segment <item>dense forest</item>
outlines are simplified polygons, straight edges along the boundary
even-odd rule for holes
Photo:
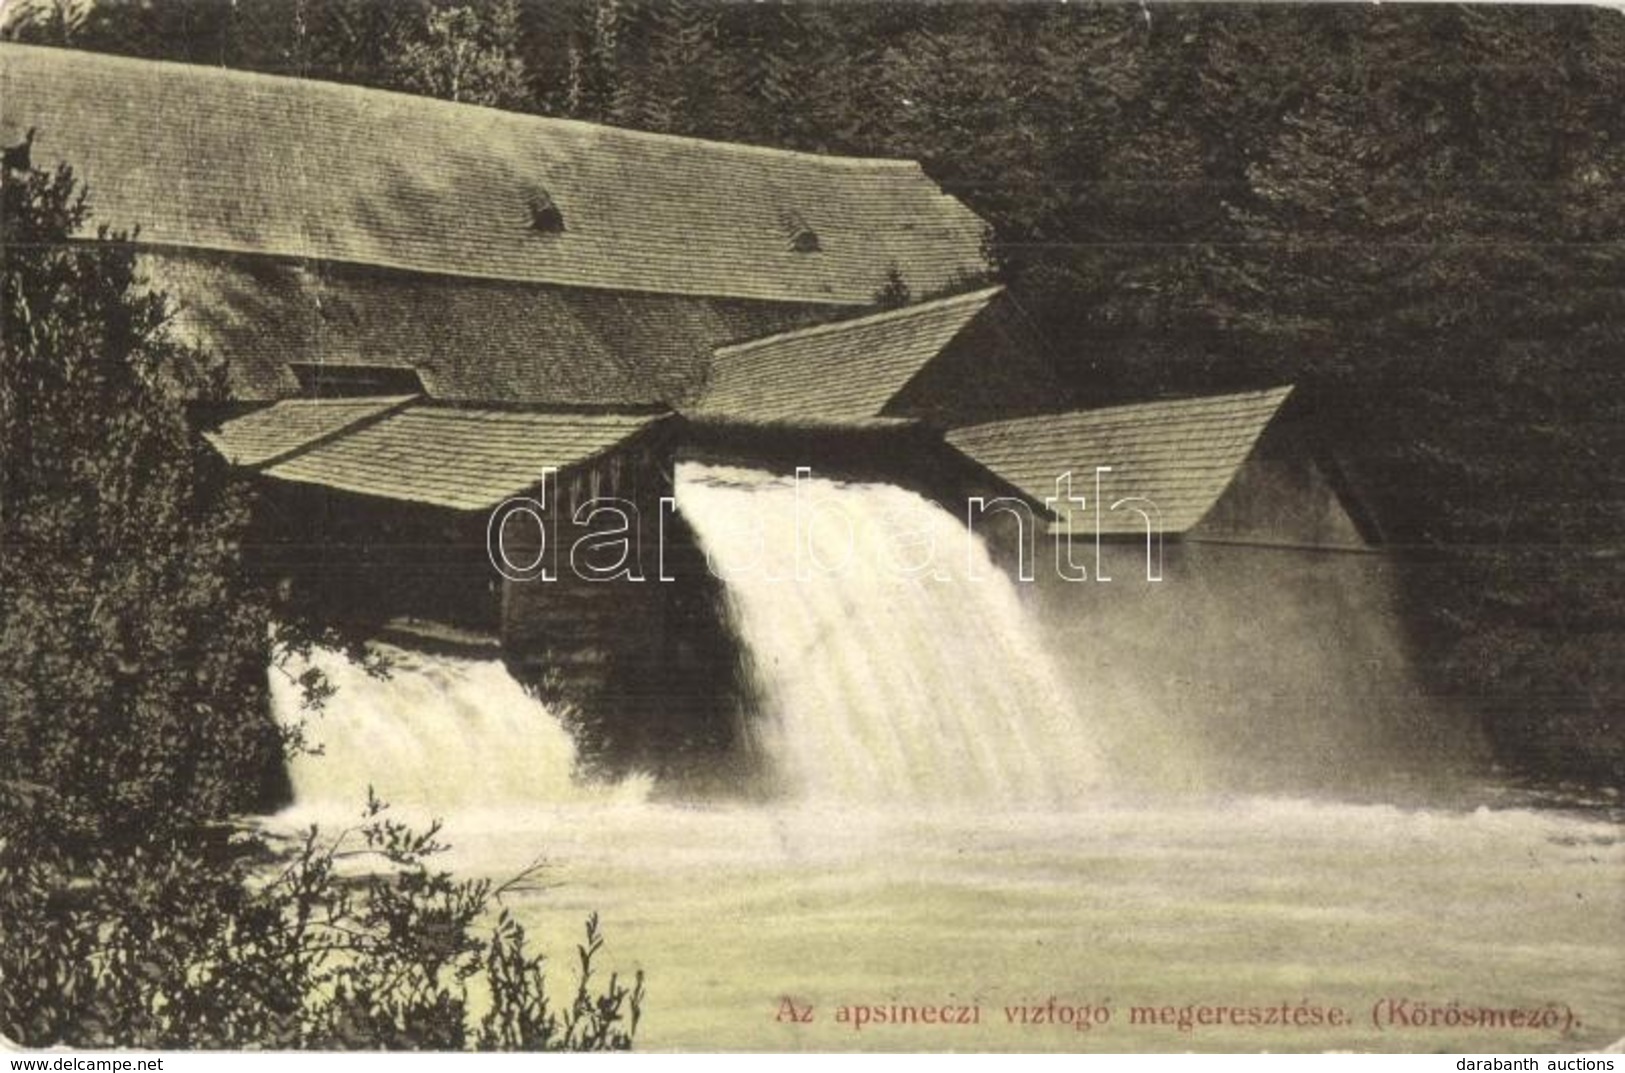
[[[620,0],[454,4],[431,0],[27,0],[11,6],[6,35],[16,40],[333,80],[658,131],[816,151],[913,158],[991,223],[990,250],[1017,300],[1045,332],[1072,405],[1295,382],[1302,407],[1370,505],[1410,574],[1405,593],[1434,690],[1480,710],[1505,762],[1539,772],[1625,782],[1625,548],[1625,376],[1625,12],[1603,8],[1446,5],[731,4]]]

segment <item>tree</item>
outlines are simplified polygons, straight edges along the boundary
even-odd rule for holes
[[[626,1049],[636,1029],[643,987],[592,976],[602,939],[591,919],[573,999],[562,1010],[549,1007],[541,956],[529,951],[522,927],[503,913],[487,938],[478,931],[510,886],[460,880],[431,866],[438,827],[419,833],[388,819],[373,799],[359,828],[328,840],[313,828],[292,848],[229,821],[231,813],[265,804],[264,784],[296,737],[271,723],[263,687],[269,659],[329,637],[285,617],[242,560],[248,492],[199,440],[188,407],[222,395],[218,364],[169,335],[167,299],[141,288],[133,244],[102,229],[87,237],[88,203],[66,166],[49,173],[28,167],[26,145],[8,152],[0,182],[0,744],[9,766],[0,783],[0,1032],[31,1045],[190,1047],[372,1047]],[[313,703],[331,696],[322,681],[306,680]],[[363,871],[359,882],[340,875],[340,862]],[[478,984],[490,997],[478,1008],[469,993]]]
[[[521,50],[518,0],[495,0],[479,5],[452,5],[430,4],[423,9],[421,20],[408,21],[397,31],[396,44],[388,63],[390,80],[394,88],[453,101],[521,111],[530,105],[531,89]]]
[[[1614,713],[1625,690],[1617,672],[1625,646],[1625,574],[1617,563],[1617,535],[1625,518],[1619,460],[1625,449],[1618,357],[1625,333],[1625,197],[1602,177],[1619,172],[1624,125],[1614,102],[1625,87],[1625,28],[1615,13],[1457,8],[1348,13],[1332,25],[1292,28],[1338,59],[1287,108],[1273,137],[1260,141],[1246,172],[1251,198],[1235,212],[1249,242],[1221,250],[1215,275],[1233,296],[1254,289],[1255,368],[1299,381],[1303,401],[1321,404],[1319,424],[1362,480],[1393,538],[1439,548],[1426,562],[1408,566],[1410,617],[1428,643],[1423,666],[1438,690],[1482,703],[1485,727],[1511,765],[1618,780],[1625,767]]]
[[[4,176],[0,232],[0,741],[14,778],[52,788],[87,831],[109,839],[255,806],[281,757],[280,738],[260,699],[271,609],[241,566],[240,547],[248,516],[248,494],[193,433],[188,405],[219,397],[224,385],[217,364],[169,336],[167,302],[139,288],[135,252],[122,236],[99,232],[93,241],[73,241],[85,232],[89,208],[66,168],[57,171],[11,170]]]
[[[0,11],[0,37],[26,37],[34,42],[69,46],[79,40],[93,7],[94,0],[18,0]]]

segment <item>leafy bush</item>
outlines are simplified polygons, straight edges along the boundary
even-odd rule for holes
[[[503,908],[488,933],[478,931],[488,913],[533,878],[534,867],[505,884],[458,879],[430,865],[441,850],[438,825],[418,832],[388,817],[383,804],[371,796],[362,824],[331,839],[310,828],[281,862],[266,860],[270,845],[261,833],[216,826],[187,837],[153,837],[116,851],[64,852],[61,811],[43,794],[10,786],[0,807],[0,1032],[29,1045],[64,1043],[78,1047],[556,1050],[621,1050],[630,1048],[642,1009],[642,973],[627,984],[614,974],[600,987],[595,966],[603,942],[596,916],[588,918],[573,997],[559,1008],[548,1000],[544,956],[530,952],[524,928]]]
[[[281,760],[278,733],[262,701],[269,602],[242,568],[240,549],[248,521],[249,494],[193,432],[187,408],[221,396],[219,365],[171,337],[167,300],[140,287],[135,250],[116,233],[87,234],[88,204],[68,168],[50,172],[8,169],[0,181],[0,657],[0,746],[13,776],[49,787],[63,797],[89,837],[136,838],[150,827],[257,805],[263,777]]]

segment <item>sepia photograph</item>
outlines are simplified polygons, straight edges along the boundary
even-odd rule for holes
[[[1566,1069],[1612,1069],[1625,1042],[1625,17],[1620,5],[724,0],[0,0],[0,1043],[31,1052],[629,1051],[661,1053],[1598,1054]]]

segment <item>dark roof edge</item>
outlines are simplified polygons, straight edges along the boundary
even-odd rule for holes
[[[421,399],[419,394],[395,398],[393,402],[326,433],[320,435],[280,453],[238,468],[259,471],[289,460],[325,444],[332,442],[361,428],[368,427],[408,408]],[[274,400],[269,405],[239,416],[233,420],[245,418],[274,407],[282,402],[356,402],[365,397],[326,400],[292,398]]]
[[[1376,510],[1360,485],[1352,476],[1345,465],[1333,452],[1317,444],[1311,459],[1329,485],[1361,537],[1373,549],[1389,545],[1387,535]]]
[[[544,476],[492,503],[469,507],[463,507],[337,487],[319,481],[281,476],[260,470],[261,477],[287,485],[326,488],[334,493],[387,503],[408,505],[425,509],[449,512],[466,516],[476,516],[490,511],[508,499],[524,495],[542,483]],[[670,412],[654,417],[617,440],[555,469],[555,476],[559,478],[617,450],[650,436],[667,425],[678,416]],[[347,426],[332,436],[322,438],[330,442],[357,430],[359,423]],[[301,450],[280,458],[278,462],[285,462],[305,451]],[[392,409],[387,416],[392,416],[406,407]]]
[[[680,411],[686,423],[700,429],[721,431],[738,430],[744,431],[833,432],[873,433],[926,427],[924,422],[914,418],[885,416],[851,419],[785,418],[757,418],[738,413],[716,410],[695,409]]]
[[[1318,553],[1332,555],[1358,555],[1362,556],[1385,555],[1385,548],[1373,545],[1360,546],[1341,544],[1316,544],[1304,542],[1253,538],[1239,538],[1188,535],[1180,534],[1179,539],[1191,544],[1198,544]]]
[[[346,488],[342,488],[315,480],[290,477],[264,472],[258,474],[263,481],[274,482],[277,486],[301,489],[323,489],[322,495],[348,497],[378,504],[405,505],[410,508],[451,513],[467,518],[473,518],[491,510],[490,506],[474,507],[459,507]]]
[[[425,394],[419,400],[425,407],[437,409],[497,411],[519,413],[608,416],[612,415],[664,417],[676,416],[677,410],[663,402],[625,403],[621,402],[591,403],[541,402],[444,397]]]
[[[985,479],[1006,490],[1008,494],[1025,502],[1048,523],[1053,524],[1059,520],[1058,514],[1048,506],[1047,501],[1033,494],[991,468],[939,434],[934,441],[944,451],[952,455],[955,461]]]
[[[989,301],[1005,289],[1003,283],[992,286],[852,318],[787,330],[745,341],[714,348],[713,355],[717,357],[729,356],[782,341],[836,333],[894,320],[906,319],[924,312],[972,302],[976,300]]]
[[[598,449],[573,460],[570,464],[557,468],[556,474],[559,478],[616,451],[653,435],[657,432],[670,426],[679,419],[677,415],[669,413],[658,417],[653,417],[647,422],[629,432],[624,436]],[[528,486],[525,490],[536,487],[539,481]],[[488,506],[478,509],[488,510],[492,507]]]
[[[1196,395],[1093,407],[1079,407],[1061,411],[1035,414],[958,427],[948,430],[948,435],[971,433],[1000,428],[1006,428],[1078,414],[1098,414],[1130,411],[1188,404],[1209,403],[1248,398],[1260,398],[1279,392],[1281,397],[1276,411],[1262,427],[1267,427],[1279,412],[1279,408],[1295,391],[1295,385],[1287,384],[1269,388],[1205,395]]]
[[[882,416],[902,398],[909,388],[943,360],[943,356],[952,348],[959,339],[972,329],[983,318],[980,311],[966,318],[943,344],[906,376],[896,389],[880,408]],[[985,289],[991,292],[987,300],[990,305],[1002,290],[1002,286]],[[933,428],[943,429],[940,425],[933,424]]]
[[[721,289],[677,288],[666,289],[634,288],[585,283],[540,276],[495,275],[486,273],[465,272],[385,260],[354,260],[321,255],[313,253],[251,247],[245,244],[196,244],[172,241],[154,242],[143,239],[133,229],[120,243],[138,251],[181,255],[210,254],[222,257],[253,257],[296,264],[310,263],[369,269],[420,277],[477,281],[512,285],[543,286],[620,295],[658,295],[684,298],[758,302],[776,305],[827,307],[833,309],[863,309],[869,302],[807,296],[774,296],[761,293],[740,293]],[[92,219],[82,234],[72,236],[63,246],[100,242],[93,229],[106,221],[95,219],[94,197],[91,198]]]

